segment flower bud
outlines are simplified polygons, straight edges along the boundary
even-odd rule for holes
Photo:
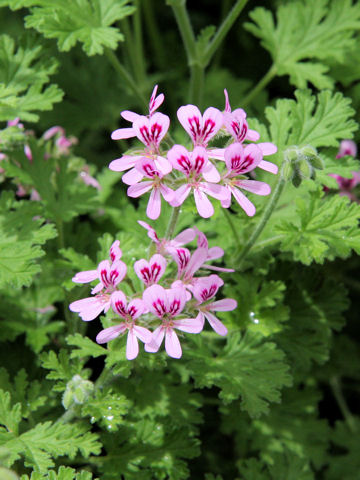
[[[310,179],[314,180],[316,177],[316,169],[323,169],[323,164],[321,159],[318,154],[316,149],[310,145],[307,145],[303,147],[293,146],[288,148],[284,153],[284,158],[285,162],[283,168],[283,175],[285,180],[291,180],[293,184],[296,188],[299,187],[303,179]]]
[[[88,396],[94,389],[94,384],[90,381],[84,379],[79,375],[75,375],[67,384],[64,394],[63,393],[62,403],[65,409],[68,409],[73,403],[78,404],[83,404],[86,400]]]

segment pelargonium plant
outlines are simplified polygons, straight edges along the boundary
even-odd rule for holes
[[[0,0],[0,322],[0,480],[356,480],[359,476],[359,280],[360,163],[357,157],[360,87],[359,53],[360,3],[353,0],[305,0],[262,2],[251,0],[207,1],[163,0]]]

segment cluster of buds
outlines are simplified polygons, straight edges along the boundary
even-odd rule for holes
[[[164,101],[164,94],[157,95],[156,85],[149,101],[149,115],[145,116],[129,111],[121,111],[121,116],[133,125],[129,128],[119,128],[112,133],[112,139],[116,140],[137,137],[145,146],[129,155],[124,155],[110,163],[109,168],[114,171],[126,172],[121,179],[129,186],[127,196],[135,198],[150,192],[146,213],[148,217],[154,220],[158,218],[161,212],[161,197],[173,207],[180,206],[192,192],[198,213],[204,218],[212,217],[214,208],[207,196],[213,197],[221,202],[222,207],[230,208],[232,195],[249,217],[255,215],[255,205],[244,195],[243,190],[260,195],[268,195],[271,190],[267,183],[247,178],[246,174],[254,174],[254,170],[258,168],[276,174],[278,170],[276,165],[262,158],[276,153],[277,147],[270,142],[256,143],[260,137],[259,132],[249,129],[245,111],[241,108],[232,111],[229,103],[227,91],[225,90],[225,108],[224,113],[213,107],[207,108],[203,115],[195,105],[181,106],[176,113],[179,121],[192,140],[192,150],[188,151],[184,146],[177,144],[167,151],[162,148],[161,143],[168,131],[171,122],[168,116],[156,111]],[[231,143],[225,148],[214,148],[208,145],[220,131],[231,137]]]
[[[81,284],[97,280],[100,282],[91,290],[92,296],[70,303],[70,310],[79,314],[83,321],[93,321],[100,313],[112,310],[115,316],[116,325],[103,329],[96,337],[98,344],[106,343],[127,332],[126,358],[131,360],[137,357],[139,350],[138,339],[145,344],[145,351],[154,353],[158,351],[165,337],[165,348],[168,355],[174,358],[181,358],[182,350],[176,331],[196,334],[204,330],[205,318],[216,333],[223,336],[227,334],[227,327],[215,316],[214,312],[235,310],[237,304],[235,300],[228,298],[215,300],[215,296],[224,282],[216,273],[205,276],[200,276],[209,271],[233,272],[233,270],[211,265],[207,263],[220,258],[225,254],[220,247],[209,248],[206,236],[196,228],[188,228],[172,239],[160,239],[154,229],[145,222],[139,221],[140,225],[146,229],[157,252],[148,260],[142,259],[135,262],[133,268],[142,285],[141,291],[133,293],[130,299],[120,288],[127,274],[127,265],[121,260],[122,256],[119,240],[115,241],[110,248],[109,259],[101,262],[96,270],[79,272],[73,278],[73,282]],[[192,252],[183,246],[197,239],[197,248]]]

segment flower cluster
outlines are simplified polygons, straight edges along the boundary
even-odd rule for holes
[[[211,217],[215,211],[208,197],[213,197],[221,202],[222,207],[230,208],[232,195],[249,217],[255,215],[255,208],[252,202],[244,195],[243,190],[260,195],[268,195],[271,190],[269,184],[246,177],[257,168],[276,174],[278,170],[276,165],[263,159],[262,157],[276,153],[277,149],[275,145],[269,142],[255,143],[260,137],[259,132],[249,129],[245,111],[239,108],[232,112],[226,89],[224,113],[213,107],[207,108],[203,114],[195,105],[181,106],[177,112],[178,119],[193,143],[191,152],[181,145],[175,144],[167,151],[160,145],[169,130],[170,120],[168,116],[156,111],[164,101],[164,94],[157,95],[156,85],[149,101],[149,116],[140,115],[130,111],[121,111],[121,116],[133,125],[129,128],[119,128],[112,133],[112,139],[116,140],[137,137],[145,146],[130,155],[124,155],[110,163],[109,168],[114,171],[126,172],[121,179],[129,186],[127,192],[128,196],[135,198],[150,192],[146,213],[148,217],[155,220],[159,217],[161,210],[161,197],[173,207],[180,206],[192,192],[198,213],[205,218]],[[231,143],[225,148],[214,148],[208,145],[221,130],[231,137]]]
[[[202,276],[207,270],[230,272],[234,270],[211,265],[207,262],[223,257],[224,251],[219,247],[209,248],[206,236],[196,228],[188,228],[172,239],[160,239],[153,228],[145,222],[138,221],[146,229],[156,249],[156,253],[148,260],[142,258],[133,264],[135,274],[144,286],[141,292],[134,292],[130,299],[120,288],[127,274],[127,267],[123,261],[119,240],[115,241],[110,248],[109,259],[101,262],[96,270],[79,272],[73,278],[73,282],[81,284],[98,280],[98,284],[91,290],[92,296],[70,303],[70,310],[77,313],[85,321],[92,321],[102,312],[106,313],[111,308],[116,317],[116,325],[103,329],[96,337],[97,343],[106,343],[127,332],[126,358],[131,360],[137,357],[139,350],[138,340],[144,343],[146,352],[157,352],[165,337],[165,348],[168,355],[174,358],[180,358],[182,354],[181,346],[175,330],[196,334],[203,330],[206,319],[215,332],[223,336],[227,334],[227,328],[216,316],[214,312],[230,311],[236,308],[237,304],[235,300],[227,298],[215,301],[215,296],[224,282],[217,274]],[[197,247],[192,253],[185,245],[197,239]]]
[[[340,195],[347,196],[353,201],[357,201],[357,198],[353,191],[356,186],[360,184],[360,172],[356,171],[352,171],[353,177],[351,178],[346,178],[336,174],[328,174],[336,180],[339,186],[340,191]],[[355,143],[351,140],[343,140],[340,145],[339,151],[336,157],[338,159],[348,155],[351,156],[356,157],[357,153],[357,147]]]
[[[74,136],[67,137],[64,127],[59,126],[53,126],[44,132],[39,141],[41,145],[45,147],[44,161],[50,158],[55,158],[64,159],[72,154],[71,148],[77,144],[77,140]],[[14,127],[20,131],[23,135],[24,149],[24,153],[31,164],[33,161],[33,153],[29,145],[29,139],[34,137],[34,132],[30,130],[26,130],[18,117],[7,122],[7,128]],[[72,168],[77,171],[80,179],[86,184],[100,190],[101,186],[98,182],[90,173],[88,165],[80,164],[73,161]],[[16,182],[17,189],[16,193],[18,197],[22,197],[30,195],[30,200],[38,201],[42,199],[36,189],[31,186],[26,186],[21,183]],[[7,161],[7,155],[0,151],[0,161]],[[0,181],[5,180],[1,176],[6,173],[6,170],[0,167]]]

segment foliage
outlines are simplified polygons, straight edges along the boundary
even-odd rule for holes
[[[354,480],[359,476],[359,287],[360,164],[356,154],[339,154],[340,141],[353,139],[359,145],[360,69],[360,3],[350,0],[303,0],[267,2],[265,7],[249,2],[206,2],[127,0],[0,0],[0,185],[0,480],[184,480],[188,478],[211,480]],[[183,205],[171,238],[186,229],[196,227],[208,238],[209,248],[218,246],[225,251],[213,264],[236,271],[198,270],[199,278],[218,273],[224,282],[216,300],[236,299],[237,309],[215,312],[229,333],[218,336],[206,321],[201,335],[178,332],[182,347],[182,359],[171,358],[162,350],[155,354],[145,351],[142,342],[136,360],[127,360],[127,332],[102,345],[95,341],[100,331],[130,319],[117,316],[111,308],[92,321],[84,321],[68,307],[75,301],[92,296],[99,279],[77,284],[76,273],[95,270],[118,239],[127,271],[120,288],[129,298],[139,299],[146,288],[133,269],[135,260],[148,259],[167,244],[154,245],[138,220],[149,222],[162,240],[168,235],[174,207],[166,204],[156,222],[146,218],[147,200],[129,197],[120,173],[109,170],[109,162],[124,155],[164,156],[176,142],[192,150],[191,141],[176,119],[179,105],[194,104],[203,112],[210,106],[224,110],[224,87],[228,93],[232,111],[245,107],[248,127],[261,133],[259,142],[275,143],[278,152],[263,158],[278,165],[278,175],[257,168],[252,179],[271,185],[271,196],[246,193],[257,209],[251,218],[235,201],[227,211],[217,202],[212,219],[201,218],[190,201]],[[136,137],[112,141],[111,130],[132,127],[129,111],[120,118],[119,113],[126,110],[148,115],[147,100],[155,83],[166,96],[160,110],[171,118],[171,131],[156,150],[142,146]],[[223,128],[206,145],[208,149],[228,147],[230,133]],[[177,269],[167,254],[167,270],[162,280],[165,288],[170,289]],[[181,318],[191,316],[200,306],[192,296]],[[147,310],[142,315],[145,327],[153,328],[154,316]],[[197,237],[186,245],[192,252],[196,249]],[[216,161],[221,175],[225,174],[224,162]],[[188,280],[188,292],[194,291],[194,280]],[[112,290],[102,289],[105,301]]]

